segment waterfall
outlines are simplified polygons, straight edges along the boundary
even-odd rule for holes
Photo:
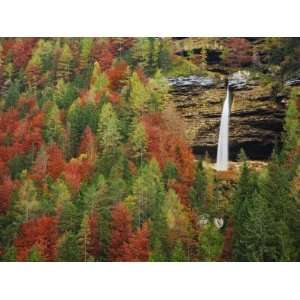
[[[223,105],[223,107],[220,126],[218,144],[217,155],[216,170],[223,171],[228,169],[228,144],[229,128],[230,106],[230,94],[229,85],[227,88],[227,92],[225,101]]]

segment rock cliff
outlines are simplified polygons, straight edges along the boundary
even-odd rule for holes
[[[232,91],[232,99],[230,123],[230,133],[229,137],[230,147],[230,158],[234,160],[242,147],[245,151],[250,159],[265,159],[269,157],[276,141],[280,141],[284,115],[284,95],[276,96],[272,95],[272,91],[270,87],[265,87],[253,81],[244,81],[243,78],[235,77],[229,81]],[[206,77],[191,76],[182,78],[169,78],[171,88],[170,93],[172,99],[187,125],[187,137],[196,154],[202,154],[207,151],[215,159],[217,148],[219,127],[223,101],[225,100],[226,89],[224,81]]]

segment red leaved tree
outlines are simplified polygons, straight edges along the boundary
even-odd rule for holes
[[[60,176],[64,169],[65,162],[62,150],[55,144],[52,144],[48,146],[47,151],[47,159],[48,157],[47,165],[47,171],[50,176],[55,180]]]
[[[112,225],[111,240],[109,246],[108,253],[108,257],[110,261],[122,261],[123,259],[124,251],[123,247],[129,240],[132,234],[132,217],[126,206],[122,202],[118,202],[114,207],[112,211]]]
[[[187,204],[188,191],[193,181],[195,172],[194,157],[188,144],[182,137],[176,135],[168,129],[159,113],[145,114],[142,120],[148,137],[148,151],[158,162],[162,170],[168,162],[172,162],[176,167],[179,178],[172,183],[171,187],[175,189],[183,202]]]
[[[88,159],[92,162],[94,163],[96,159],[96,139],[94,134],[88,125],[85,129],[81,139],[80,150],[80,154],[86,154]]]
[[[233,67],[240,67],[245,66],[251,63],[252,61],[252,51],[250,42],[245,39],[246,38],[240,38],[234,37],[232,38],[228,38],[228,39],[225,45],[228,49],[228,52],[224,59],[225,64],[226,64]]]
[[[106,70],[110,68],[112,64],[114,57],[114,50],[111,46],[111,43],[108,41],[101,41],[97,40],[94,44],[91,50],[91,54],[94,59],[94,60],[98,61],[101,67],[101,70]]]
[[[39,251],[41,255],[43,260],[48,261],[54,261],[56,256],[58,234],[57,225],[57,221],[53,217],[45,216],[39,217],[41,218],[31,220],[21,225],[19,233],[15,241],[15,245],[17,253],[17,261],[25,261],[29,253],[33,246],[36,246]]]
[[[142,227],[143,228],[140,228],[130,237],[128,243],[123,244],[123,254],[122,261],[135,262],[141,262],[148,261],[149,257],[149,227],[147,223],[145,222]]]
[[[8,177],[3,180],[3,181],[0,185],[0,214],[4,213],[9,209],[11,201],[11,196],[14,188],[14,184],[12,180]]]
[[[69,185],[73,192],[75,192],[79,191],[82,182],[86,179],[87,179],[93,167],[92,163],[86,158],[82,155],[78,158],[73,158],[67,163],[65,165],[63,174],[68,185]]]
[[[117,63],[107,71],[108,78],[110,82],[110,83],[109,87],[113,90],[119,90],[123,87],[126,82],[127,81],[125,81],[128,75],[128,64],[124,61],[122,61]]]
[[[96,212],[94,211],[90,214],[88,222],[89,230],[89,242],[87,246],[87,252],[92,256],[96,258],[99,257],[101,248],[100,238],[99,225],[99,218]]]
[[[11,49],[13,60],[13,62],[14,66],[18,69],[26,66],[32,54],[32,51],[35,44],[37,40],[36,38],[22,38],[17,40],[16,40]]]

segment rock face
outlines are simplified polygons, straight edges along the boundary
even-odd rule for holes
[[[229,139],[230,147],[229,151],[231,159],[235,159],[241,148],[243,148],[250,159],[265,159],[269,157],[276,142],[280,140],[281,133],[283,124],[284,112],[283,96],[272,96],[271,88],[263,87],[252,81],[247,81],[244,76],[238,74],[229,79],[229,84],[232,90],[232,96]],[[173,78],[169,79],[171,87],[171,98],[187,124],[187,130],[186,134],[195,154],[203,154],[207,151],[214,159],[216,155],[221,113],[226,91],[226,87],[224,81],[220,81],[210,78],[192,76],[184,78]]]

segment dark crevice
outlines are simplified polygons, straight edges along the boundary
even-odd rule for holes
[[[252,142],[247,142],[237,145],[230,145],[229,148],[229,159],[233,161],[236,161],[241,150],[243,148],[246,153],[247,157],[251,160],[265,160],[269,159],[272,153],[274,146],[274,144],[268,143],[269,144],[264,144]],[[210,156],[213,161],[216,159],[217,153],[217,146],[194,146],[193,148],[193,152],[196,156],[204,156],[206,152]]]

